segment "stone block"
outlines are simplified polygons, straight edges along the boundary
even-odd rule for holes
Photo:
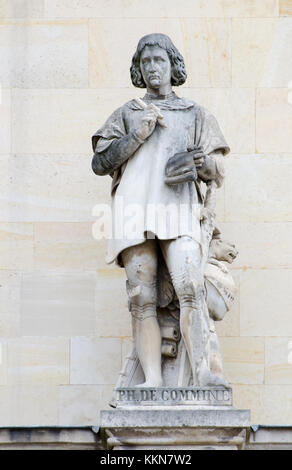
[[[290,130],[292,125],[292,105],[288,102],[289,92],[288,88],[266,89],[257,89],[256,106],[256,148],[258,152],[273,153],[271,152],[280,153],[291,152],[292,138]]]
[[[274,222],[247,223],[232,222],[230,223],[220,223],[220,229],[222,232],[222,238],[234,243],[239,252],[238,256],[231,266],[236,269],[257,268],[290,267],[292,263],[292,249],[291,245],[292,231],[292,224],[283,222]]]
[[[251,424],[264,424],[263,420],[264,416],[264,405],[262,399],[262,392],[265,385],[246,385],[234,384],[232,388],[233,388],[233,392],[234,406],[238,408],[239,407],[244,407],[248,406],[250,410],[251,416]]]
[[[283,426],[290,425],[292,420],[292,385],[234,385],[233,389],[234,403],[236,407],[241,407],[248,406],[251,411],[251,423],[254,424],[269,425],[272,423],[276,423]]]
[[[52,385],[65,384],[69,383],[69,338],[21,337],[23,338],[11,339],[7,341],[7,384],[40,385]]]
[[[248,444],[245,450],[290,450],[292,442],[292,430],[291,426],[279,426],[267,425],[265,426],[257,426],[253,427],[249,437]]]
[[[101,432],[108,449],[113,450],[164,449],[174,449],[215,450],[224,448],[226,450],[236,450],[244,448],[246,440],[246,429],[249,425],[249,410],[223,409],[219,410],[213,408],[207,410],[181,409],[170,407],[161,410],[153,409],[120,409],[101,412]]]
[[[0,88],[0,136],[1,142],[0,153],[5,154],[10,153],[11,149],[11,91],[7,89],[1,89],[1,83]]]
[[[270,337],[266,337],[265,340],[265,383],[278,385],[283,384],[283,385],[288,384],[292,385],[292,337],[282,337],[278,338]]]
[[[49,273],[36,272],[23,274],[21,294],[21,336],[61,336],[90,335],[94,331],[95,321],[95,313],[94,311],[96,276],[93,272],[67,273],[59,273],[53,272]]]
[[[0,222],[0,243],[4,241],[4,242],[9,241],[7,242],[20,241],[34,241],[34,231],[33,224],[29,223],[10,223]]]
[[[3,189],[0,204],[0,221],[9,221],[13,222],[24,221],[28,222],[33,221],[94,222],[95,218],[92,215],[92,209],[98,203],[109,203],[111,178],[109,176],[97,179],[91,170],[90,157],[73,156],[25,155],[0,157],[0,182]],[[38,177],[42,173],[42,178]]]
[[[0,270],[0,338],[17,337],[20,333],[20,299],[21,277],[19,272]]]
[[[291,79],[292,61],[289,51],[292,46],[292,19],[288,18],[277,19],[275,18],[250,18],[248,19],[234,19],[232,33],[232,77],[234,85],[240,87],[287,87]]]
[[[54,426],[58,421],[58,387],[53,385],[9,385],[0,387],[0,417],[1,426]]]
[[[87,22],[83,20],[67,22],[35,21],[26,21],[2,22],[0,30],[0,45],[1,65],[0,80],[3,87],[20,88],[85,88],[88,84],[88,27]]]
[[[17,270],[17,269],[24,270],[28,270],[32,269],[33,265],[33,242],[25,241],[16,241],[0,241],[0,251],[1,265],[4,269],[8,269]]]
[[[179,19],[149,18],[138,19],[127,19],[122,20],[110,18],[89,20],[89,79],[90,87],[96,88],[105,87],[127,87],[131,86],[129,69],[131,64],[131,60],[139,40],[142,36],[150,32],[159,32],[169,35],[185,58],[188,75],[187,86],[225,87],[231,85],[230,28],[230,20],[209,18],[205,20],[186,18]],[[119,37],[119,47],[117,43],[115,37]],[[132,33],[125,35],[125,30]],[[114,29],[115,35],[111,35]]]
[[[107,240],[94,240],[92,233],[92,223],[84,223],[80,222],[70,223],[56,223],[42,222],[34,224],[35,230],[35,268],[40,269],[85,270],[95,270],[99,267],[105,265],[105,257]]]
[[[103,450],[100,440],[96,432],[89,427],[71,427],[54,426],[50,427],[36,427],[16,428],[12,429],[8,427],[0,429],[0,446],[1,450],[42,450],[52,451],[90,450],[94,451],[99,450]]]
[[[159,427],[172,428],[175,424],[179,427],[186,427],[190,428],[197,427],[240,427],[249,425],[249,414],[248,410],[238,410],[230,408],[226,409],[205,409],[197,410],[176,409],[172,410],[168,409],[158,410],[149,409],[149,410],[136,409],[134,410],[122,409],[102,411],[101,418],[101,426],[106,428],[120,428],[126,426],[131,426],[147,428],[152,427]]]
[[[236,383],[247,384],[262,384],[264,380],[265,352],[264,343],[264,338],[232,337],[220,338],[220,342],[222,353],[224,372],[227,381],[232,384]]]
[[[0,345],[0,386],[7,385],[7,341],[2,339],[1,338]]]
[[[12,105],[13,135],[13,152],[21,154],[68,154],[86,155],[86,164],[90,175],[92,150],[91,137],[106,120],[114,110],[137,95],[144,96],[143,92],[136,90],[132,87],[131,89],[105,89],[91,90],[85,89],[81,90],[73,89],[37,89],[31,90],[17,89],[13,90]],[[105,86],[110,86],[109,81]],[[100,54],[100,48],[97,53]]]
[[[93,241],[85,243],[81,242],[77,243],[62,242],[48,243],[36,243],[35,248],[35,265],[36,269],[47,270],[80,270],[85,269],[90,270],[94,270],[99,266],[101,266],[104,262],[103,250],[100,250],[100,244],[93,240]]]
[[[120,337],[131,336],[131,316],[128,309],[128,297],[126,291],[126,281],[125,272],[119,268],[119,270],[113,269],[104,270],[98,277],[95,294],[96,316],[96,334],[99,336],[113,336]],[[113,300],[113,292],[114,294],[114,303]]]
[[[119,373],[121,368],[121,340],[118,338],[101,338],[93,337],[75,337],[71,339],[70,360],[70,384],[81,384],[108,385],[116,382]]]
[[[292,336],[292,325],[291,310],[292,294],[291,290],[292,274],[292,269],[283,269],[275,268],[273,269],[261,269],[247,270],[243,272],[241,277],[240,298],[240,310],[241,314],[240,321],[240,330],[241,336],[267,336],[282,337]]]
[[[292,16],[292,7],[291,0],[279,0],[279,12],[280,16]]]
[[[291,155],[268,155],[257,155],[233,156],[226,159],[225,202],[225,221],[237,223],[240,222],[248,223],[273,222],[288,222],[292,220],[292,194],[290,189],[292,176]]]
[[[80,242],[87,243],[91,242],[93,240],[92,229],[92,223],[88,222],[72,222],[74,223],[66,222],[34,222],[34,238],[36,242],[43,243],[56,243],[61,242],[76,243]]]
[[[39,18],[43,16],[44,12],[44,0],[0,0],[0,19],[9,18]]]
[[[215,115],[220,127],[227,142],[231,149],[232,153],[255,153],[255,93],[253,89],[247,88],[192,88],[190,89],[178,89],[179,96],[185,96],[193,100],[200,105],[206,108]],[[240,134],[238,131],[240,128]]]
[[[221,17],[254,17],[278,16],[278,7],[277,0],[234,0],[231,2],[224,0],[208,0],[208,2],[197,0],[185,0],[179,4],[176,0],[161,0],[158,2],[151,0],[144,4],[142,10],[140,5],[137,1],[129,2],[125,0],[115,0],[114,7],[105,0],[99,0],[98,3],[94,0],[45,0],[45,12],[48,17],[63,18],[92,18],[96,17],[105,18],[127,18],[131,17],[136,18],[160,18],[194,17],[198,18]],[[285,0],[288,4],[289,0]]]
[[[33,265],[33,228],[32,224],[11,223],[0,223],[0,249],[1,269],[15,270],[20,269],[31,269]]]
[[[226,87],[231,86],[231,27],[230,20],[226,19],[221,19],[207,18],[204,20],[199,19],[183,18],[180,22],[184,46],[182,52],[186,62],[188,77],[186,85],[190,87]]]
[[[103,385],[71,385],[67,386],[60,386],[59,391],[59,426],[97,426],[99,423],[99,409],[108,409],[108,402],[111,395],[113,386]]]

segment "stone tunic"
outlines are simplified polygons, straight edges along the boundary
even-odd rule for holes
[[[155,99],[146,95],[143,99],[146,104],[154,103],[162,112],[167,129],[156,123],[155,130],[126,162],[111,174],[113,178],[112,189],[112,203],[113,237],[109,241],[106,262],[110,263],[114,261],[121,265],[119,255],[124,249],[144,242],[148,235],[164,240],[186,235],[190,236],[200,243],[200,211],[195,209],[202,203],[199,183],[187,182],[174,185],[165,184],[165,167],[169,158],[177,153],[185,151],[192,144],[203,149],[204,153],[208,155],[217,150],[225,154],[229,152],[229,148],[213,115],[192,101],[184,98],[180,98],[173,92],[167,99]],[[106,152],[114,139],[118,139],[134,131],[140,121],[143,110],[135,101],[131,100],[115,111],[93,137],[93,150],[99,154],[101,159],[106,157]]]

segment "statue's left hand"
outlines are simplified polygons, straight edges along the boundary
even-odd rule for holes
[[[198,176],[205,182],[206,182],[216,179],[216,164],[212,157],[206,155],[201,147],[196,148],[194,145],[188,146],[188,151],[193,157],[194,162],[197,170]]]
[[[197,170],[201,169],[205,163],[206,156],[201,147],[197,148],[193,145],[190,145],[187,149],[187,150],[192,157]]]
[[[173,185],[197,180],[197,174],[196,167],[193,160],[192,156],[190,152],[183,152],[177,153],[170,158],[169,159],[166,165],[165,172],[165,183],[169,185]]]

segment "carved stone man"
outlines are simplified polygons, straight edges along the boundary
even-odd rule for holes
[[[206,301],[206,288],[204,276],[204,253],[206,249],[202,235],[202,210],[204,199],[201,186],[213,184],[218,187],[222,184],[224,173],[222,167],[223,156],[230,151],[213,115],[191,100],[178,97],[171,87],[182,85],[186,79],[184,59],[167,35],[151,33],[140,40],[132,60],[131,77],[134,87],[148,89],[142,100],[133,99],[115,111],[93,137],[94,156],[92,162],[93,171],[98,175],[109,175],[113,177],[112,194],[113,228],[120,223],[125,229],[123,236],[111,238],[109,244],[107,261],[117,263],[125,268],[126,272],[135,347],[145,376],[143,387],[163,387],[161,368],[161,334],[157,316],[158,295],[157,291],[159,262],[161,256],[167,267],[179,303],[180,317],[180,329],[190,362],[194,386],[209,386],[226,385],[223,379],[211,371],[208,348],[210,341],[210,326]],[[175,223],[167,217],[162,225],[153,216],[153,209],[160,205],[171,206],[176,214],[183,214],[182,223]],[[120,210],[120,200],[126,209],[136,207],[142,209],[143,217],[136,217],[134,234],[127,229],[128,225]],[[230,248],[231,255],[235,256],[234,249]]]

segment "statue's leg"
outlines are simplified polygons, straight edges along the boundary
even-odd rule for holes
[[[173,285],[180,303],[180,327],[192,368],[194,385],[203,386],[226,385],[223,379],[217,376],[210,371],[209,357],[210,351],[210,339],[209,316],[205,298],[204,280],[201,268],[201,252],[200,245],[194,240],[189,237],[180,237],[174,240],[160,241],[161,248],[172,279]]]
[[[161,336],[160,329],[157,318],[156,303],[157,305],[157,245],[155,240],[146,240],[143,244],[131,247],[122,251],[122,258],[128,279],[127,286],[132,317],[132,324],[134,341],[138,357],[140,361],[145,377],[145,382],[139,386],[155,387],[162,386],[161,363]]]

